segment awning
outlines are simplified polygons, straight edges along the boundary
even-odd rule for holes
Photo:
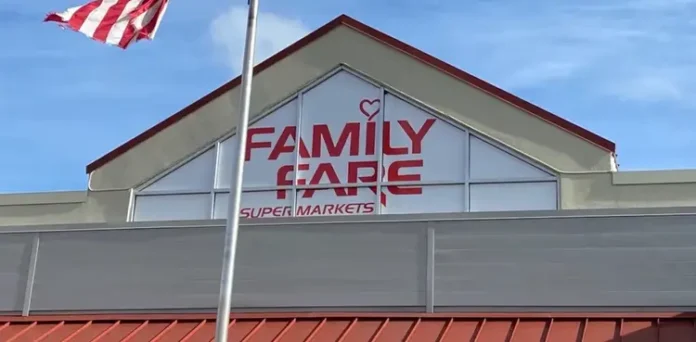
[[[696,315],[681,313],[610,313],[596,314],[579,313],[465,314],[349,313],[257,313],[253,314],[233,314],[230,324],[230,341],[262,342],[266,341],[285,342],[308,341],[324,342],[401,341],[425,342],[438,341],[517,342],[562,341],[566,342],[653,341],[678,342],[692,341],[696,336]],[[214,338],[215,314],[157,314],[153,315],[61,315],[18,317],[0,317],[0,341],[132,341],[210,341]]]

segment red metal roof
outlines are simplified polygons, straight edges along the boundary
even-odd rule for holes
[[[431,66],[518,108],[610,152],[615,152],[615,144],[608,140],[535,105],[474,76],[420,50],[352,18],[346,15],[341,15],[333,20],[262,62],[254,67],[254,74],[261,72],[340,26],[350,27],[356,31],[404,53],[426,64]],[[134,147],[184,118],[241,83],[241,76],[239,76],[147,130],[86,166],[86,173],[94,171]]]
[[[693,341],[696,336],[696,314],[584,314],[580,313],[566,314],[555,313],[551,314],[373,314],[269,314],[260,314],[233,314],[230,326],[229,341],[262,342],[289,342],[304,341],[327,342],[397,341],[430,342],[468,341],[483,342],[604,342],[617,341],[654,342],[678,342]],[[211,341],[214,337],[215,315],[181,314],[177,315],[132,315],[0,317],[0,342],[33,341],[49,342],[60,341],[82,342],[87,341],[163,341]]]

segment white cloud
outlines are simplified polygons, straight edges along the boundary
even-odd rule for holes
[[[245,41],[248,10],[247,6],[232,6],[225,12],[216,17],[210,25],[210,31],[212,40],[227,65],[236,73],[240,73]],[[257,19],[257,27],[254,63],[258,63],[293,43],[310,32],[302,21],[277,15],[273,13],[259,11]]]
[[[686,6],[696,3],[696,0],[632,0],[623,2],[619,1],[612,3],[610,2],[590,7],[591,9],[606,10],[641,10],[645,11],[662,10],[667,10],[680,9]]]
[[[440,47],[457,54],[462,66],[475,65],[481,69],[474,72],[510,90],[541,86],[547,86],[551,83],[569,80],[586,87],[585,91],[626,100],[651,102],[666,101],[691,104],[696,102],[687,95],[696,92],[696,82],[685,77],[696,69],[696,40],[691,34],[696,26],[691,14],[696,10],[696,0],[617,0],[610,3],[600,0],[589,0],[582,2],[565,4],[561,2],[547,1],[532,5],[511,5],[507,3],[492,2],[476,7],[474,11],[449,12],[436,21],[440,31],[452,36],[442,41],[449,45]],[[466,32],[464,39],[461,32]]]
[[[506,77],[505,83],[506,87],[515,88],[520,88],[567,78],[574,74],[578,70],[582,68],[584,63],[580,61],[571,61],[563,60],[555,61],[549,60],[547,61],[539,61],[539,63],[529,65],[514,71]]]
[[[679,101],[683,99],[683,85],[679,83],[677,79],[667,76],[661,76],[648,74],[643,76],[638,76],[630,78],[611,84],[606,87],[606,91],[617,96],[623,100],[628,100],[648,102],[656,102],[668,100]]]

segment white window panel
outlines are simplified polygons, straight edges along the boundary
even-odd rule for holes
[[[376,214],[376,201],[377,197],[376,193],[366,186],[359,188],[346,188],[324,189],[302,190],[298,191],[297,206],[297,216],[333,216]]]
[[[295,140],[292,135],[295,129],[298,115],[298,101],[295,99],[285,104],[266,116],[250,125],[247,135],[247,149],[249,158],[245,163],[243,187],[271,187],[277,185],[279,177],[292,181],[293,174],[292,169],[288,170],[287,167],[294,167]],[[220,159],[218,163],[218,173],[216,183],[217,188],[230,189],[231,170],[236,160],[238,145],[238,140],[236,135],[221,142],[220,147]]]
[[[530,164],[476,137],[471,136],[470,143],[470,149],[471,153],[470,160],[470,176],[472,180],[499,180],[522,179],[553,179],[553,176]]]
[[[390,94],[386,94],[385,99],[385,130],[389,137],[389,141],[384,141],[383,148],[384,181],[401,181],[405,180],[431,182],[464,182],[466,170],[466,142],[467,136],[466,132]]]
[[[381,93],[380,89],[350,73],[341,71],[304,93],[302,100],[301,127],[300,133],[307,150],[300,150],[299,169],[297,173],[300,184],[334,184],[355,183],[357,179],[349,179],[350,169],[357,162],[372,165],[372,170],[376,169],[378,159],[376,143],[376,128],[379,126],[377,122],[382,119],[380,104]]]
[[[531,183],[506,183],[470,184],[470,198],[471,204],[470,209],[472,212],[485,211],[506,211],[529,210],[553,210],[557,209],[557,187],[555,182],[535,182]]]
[[[266,191],[242,192],[242,203],[240,211],[241,218],[261,218],[284,217],[290,217],[292,213],[292,190],[280,191]],[[227,217],[229,202],[229,193],[218,193],[215,195],[214,214],[214,219],[226,219]]]
[[[430,186],[414,186],[402,187],[392,190],[388,187],[383,187],[383,192],[387,194],[386,199],[386,206],[383,206],[381,213],[386,214],[437,213],[466,212],[466,193],[464,185],[432,185]]]
[[[147,187],[142,191],[157,191],[208,190],[212,189],[215,163],[215,148],[212,148],[182,165]]]
[[[211,194],[205,194],[158,195],[139,195],[135,197],[134,206],[134,221],[181,220],[186,220],[209,219],[211,215]]]

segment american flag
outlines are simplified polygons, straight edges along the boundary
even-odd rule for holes
[[[96,0],[83,5],[70,8],[60,13],[49,13],[43,21],[52,22],[57,22],[62,26],[82,33],[95,40],[125,49],[132,43],[142,39],[153,39],[166,9],[169,0]]]

